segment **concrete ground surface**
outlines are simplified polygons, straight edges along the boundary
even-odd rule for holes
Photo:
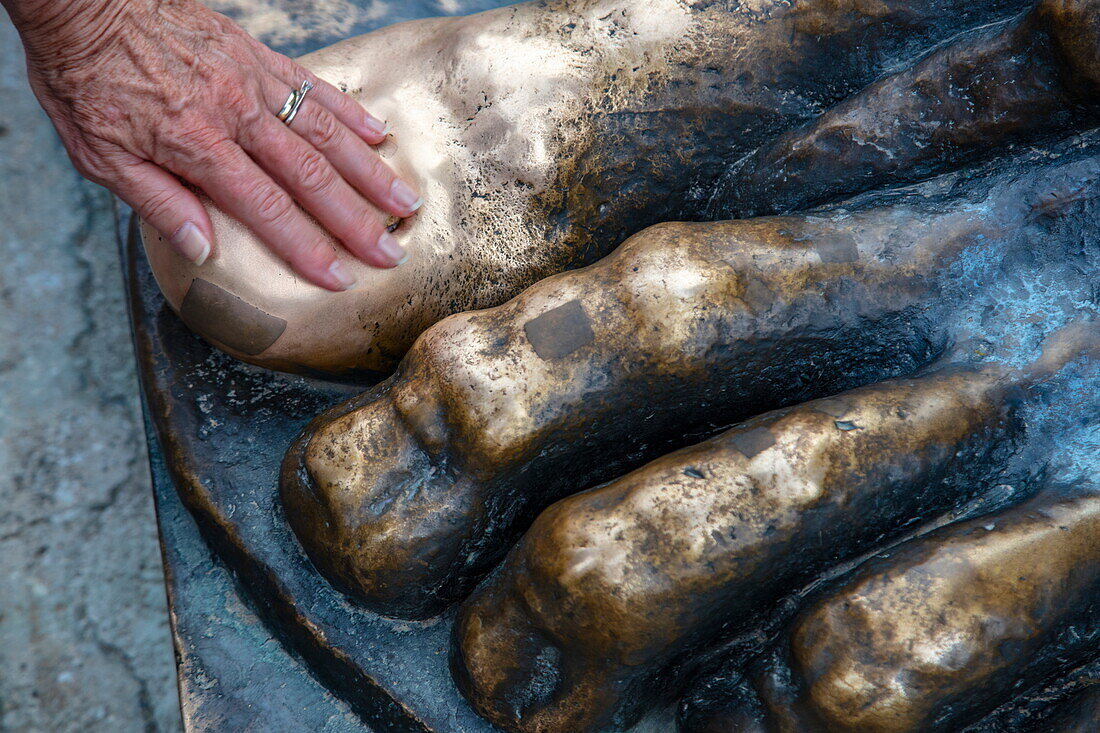
[[[110,193],[80,179],[28,88],[19,40],[5,17],[0,23],[0,274],[0,731],[146,731],[177,731],[180,727],[173,657],[136,380],[116,244]]]

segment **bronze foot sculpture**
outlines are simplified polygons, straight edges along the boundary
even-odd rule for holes
[[[691,660],[722,639],[747,631],[783,596],[901,531],[915,517],[934,517],[983,492],[1002,463],[1016,423],[1010,407],[1030,383],[1047,379],[1065,361],[1100,355],[1100,327],[1091,324],[1054,337],[1041,362],[1023,370],[943,370],[917,378],[886,382],[754,418],[715,438],[664,457],[612,483],[560,501],[542,513],[490,582],[463,605],[456,628],[456,672],[460,687],[480,712],[506,730],[581,731],[625,728],[691,668]],[[812,684],[832,713],[827,730],[921,730],[930,720],[913,711],[896,727],[884,727],[871,709],[872,696],[900,671],[890,666],[854,693],[848,668],[876,655],[900,665],[911,658],[898,630],[889,625],[900,616],[894,609],[861,610],[844,596],[835,605],[853,623],[829,637],[829,649],[813,651],[818,665],[833,665]],[[1093,511],[1080,515],[1079,542],[1065,535],[1063,566],[1082,563],[1080,593],[1092,593],[1100,576]],[[873,585],[880,601],[910,607],[915,590]],[[967,593],[967,577],[945,569],[913,571]],[[957,606],[931,591],[918,610],[928,625],[941,609]],[[806,669],[807,638],[821,638],[807,630],[808,621],[795,636],[799,669]],[[1050,573],[1027,575],[1043,588],[1063,586],[1052,564]],[[888,624],[876,638],[866,639],[867,617]],[[941,634],[974,635],[950,618]],[[1056,564],[1056,556],[1035,547],[1028,557]],[[902,689],[884,717],[916,694]],[[1063,604],[1087,615],[1091,611],[1074,596]],[[1016,548],[1021,543],[1007,529],[996,537]],[[1000,576],[990,583],[990,594],[1007,592]],[[916,619],[905,618],[906,629],[929,629]],[[960,682],[962,696],[975,692]]]
[[[612,255],[591,268],[547,278],[504,306],[450,318],[425,333],[386,386],[322,417],[288,455],[282,489],[295,529],[313,560],[335,583],[383,614],[430,616],[469,591],[541,508],[569,493],[611,478],[697,435],[758,412],[904,373],[930,360],[950,335],[943,325],[968,300],[951,268],[978,256],[992,267],[972,286],[989,286],[1002,276],[992,265],[1037,246],[1047,220],[1093,194],[1096,165],[1081,161],[999,181],[994,188],[971,182],[942,199],[867,202],[820,215],[692,224],[661,224],[637,234]],[[1072,47],[1073,29],[1086,34],[1095,29],[1044,5],[988,37],[959,41],[921,63],[1006,56],[1060,33],[1060,47]],[[1036,60],[1028,69],[1047,68],[1049,86],[1030,78],[1021,82],[1033,103],[1043,99],[1079,123],[1094,118],[1072,105],[1074,79],[1090,85],[1097,59],[1078,53],[1073,63]],[[981,129],[1017,133],[1023,118],[1002,113],[1009,100],[993,93],[979,105],[944,112],[932,96],[908,111],[914,119],[929,110],[960,118],[938,140],[961,155],[969,138],[963,119],[982,120]],[[849,143],[808,148],[798,160],[796,181],[809,178],[845,190],[835,166],[863,161],[875,182],[881,157],[855,158]],[[920,167],[920,160],[897,137],[884,152]],[[903,72],[887,81],[899,90],[920,88],[919,74]],[[867,120],[885,103],[877,86],[855,97],[868,102]],[[812,127],[797,134],[813,140],[819,129]],[[952,159],[941,148],[936,160]]]
[[[764,724],[769,730],[894,732],[962,729],[1025,684],[1068,669],[1095,653],[1095,628],[1100,615],[1100,490],[1088,484],[1075,487],[1065,496],[1053,491],[1018,507],[936,531],[864,566],[847,585],[808,611],[791,630],[790,645],[755,682],[764,700]],[[731,730],[741,711],[734,708],[704,716],[697,730]]]
[[[193,329],[238,358],[281,370],[336,373],[390,370],[421,331],[450,313],[499,304],[544,276],[596,260],[643,227],[669,220],[711,218],[709,192],[717,178],[750,152],[841,101],[894,65],[907,65],[928,48],[958,33],[1028,7],[1026,0],[999,0],[978,6],[953,0],[862,4],[812,0],[757,9],[732,2],[683,3],[678,0],[580,0],[556,3],[531,3],[472,16],[405,23],[320,50],[302,62],[393,122],[395,137],[381,149],[398,171],[416,180],[427,200],[423,210],[396,229],[412,260],[394,271],[377,271],[347,259],[360,285],[347,293],[328,293],[299,280],[235,222],[211,210],[219,245],[208,263],[197,269],[178,259],[146,231],[149,258],[167,299]],[[1025,99],[994,91],[990,107],[1014,108],[1013,118],[980,127],[983,133],[1045,124],[1054,116],[1068,129],[1079,121],[1064,108],[1078,104],[1078,94],[1062,87],[1061,77],[1078,78],[1076,55],[1026,53],[1035,81]],[[773,185],[762,181],[759,195],[740,192],[723,216],[767,209]],[[817,200],[828,199],[830,185],[847,194],[861,174],[846,173],[839,186],[801,179]],[[948,132],[935,157],[941,162],[964,156],[975,144],[965,139],[956,154]],[[1025,39],[1050,32],[1046,21],[1020,32]],[[972,112],[962,107],[944,112],[945,122]],[[881,169],[871,154],[860,165]],[[970,53],[995,54],[980,43]],[[958,137],[974,135],[961,124]]]
[[[1098,308],[1100,22],[1096,0],[992,3],[975,9],[955,2],[742,4],[643,1],[543,3],[386,30],[318,53],[315,68],[396,122],[390,160],[423,173],[430,204],[396,230],[415,255],[407,271],[360,274],[365,289],[331,296],[294,283],[245,236],[240,253],[191,272],[151,253],[168,296],[194,328],[233,353],[275,368],[335,372],[388,369],[408,350],[395,375],[375,389],[317,418],[286,455],[280,493],[288,521],[315,566],[358,604],[393,617],[431,618],[458,601],[452,669],[475,710],[507,731],[622,731],[652,708],[681,699],[683,730],[958,730],[1031,685],[1057,680],[1094,656],[1095,625],[1093,456],[1096,327],[1085,316]],[[409,63],[366,84],[362,71],[399,46]],[[251,257],[280,285],[245,293],[240,275]],[[1059,714],[1073,722],[1094,708],[1085,694]]]

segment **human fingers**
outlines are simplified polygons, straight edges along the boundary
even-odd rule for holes
[[[136,158],[119,165],[111,188],[151,226],[159,232],[179,254],[197,265],[202,265],[210,254],[213,240],[211,223],[202,202],[175,177],[157,165]]]
[[[218,206],[253,230],[275,254],[287,262],[293,270],[315,284],[333,291],[349,290],[356,281],[338,259],[329,239],[317,225],[309,221],[286,191],[273,180],[235,143],[224,141],[199,154],[189,162],[189,171],[178,171],[205,191]]]
[[[351,132],[326,106],[307,98],[290,128],[324,155],[346,180],[373,203],[391,214],[402,217],[411,216],[420,206],[423,200],[416,189],[396,175],[374,150]]]
[[[352,98],[333,85],[325,81],[287,57],[272,51],[256,40],[260,46],[261,52],[271,72],[288,86],[287,95],[291,89],[299,88],[302,82],[308,80],[314,85],[310,93],[310,98],[327,109],[345,126],[371,145],[378,145],[385,141],[389,130],[389,125],[366,110]]]
[[[246,151],[263,168],[353,254],[375,267],[390,268],[402,263],[407,254],[394,237],[386,230],[378,212],[345,180],[324,154],[273,117],[269,122],[258,123],[242,142]],[[333,119],[333,126],[341,124]]]

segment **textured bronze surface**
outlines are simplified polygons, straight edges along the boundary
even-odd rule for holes
[[[697,224],[665,224],[643,231],[595,266],[546,279],[502,307],[451,317],[424,333],[396,375],[379,388],[317,419],[287,455],[281,490],[294,528],[313,560],[333,581],[382,613],[423,617],[464,594],[499,557],[533,514],[562,496],[603,481],[689,440],[681,436],[732,423],[750,415],[912,370],[931,359],[948,339],[947,317],[976,291],[953,278],[951,268],[992,248],[1000,258],[1041,245],[1032,207],[1056,183],[1071,182],[1093,192],[1094,163],[1065,162],[983,192],[960,207],[914,202],[811,216]],[[540,359],[524,335],[523,325],[549,310],[579,300],[592,322],[595,340],[560,359]],[[856,262],[836,262],[837,239],[861,254]]]
[[[713,198],[712,216],[744,216],[747,212],[770,213],[802,209],[832,200],[840,193],[853,194],[878,186],[896,185],[978,158],[987,157],[1015,143],[1093,125],[1100,102],[1100,46],[1096,42],[1097,0],[1046,0],[1020,18],[990,26],[934,52],[910,68],[884,78],[827,111],[809,125],[782,135],[730,170]]]
[[[659,696],[674,691],[696,654],[722,636],[743,632],[778,599],[834,566],[871,549],[903,528],[914,516],[931,517],[973,499],[1003,463],[1010,422],[1006,397],[1013,403],[1033,377],[990,367],[983,372],[955,371],[884,383],[752,419],[721,436],[664,457],[608,485],[562,500],[543,512],[489,583],[463,605],[456,628],[456,672],[462,691],[487,718],[509,730],[598,730],[629,725]],[[1040,376],[1100,347],[1100,327],[1075,328],[1041,361]],[[846,637],[837,648],[861,649],[869,642]],[[836,703],[845,711],[868,707],[843,698]],[[909,598],[911,593],[890,591],[890,598]]]
[[[490,583],[464,604],[456,628],[459,687],[489,720],[510,730],[590,731],[630,723],[658,693],[676,685],[674,666],[724,633],[737,632],[782,595],[904,525],[910,517],[939,512],[971,497],[1008,429],[1004,405],[1005,383],[990,374],[961,373],[890,382],[846,393],[844,423],[818,409],[814,401],[754,419],[718,437],[664,457],[608,485],[561,501],[543,512]]]
[[[568,733],[636,727],[635,733],[854,730],[1021,733],[1077,724],[1091,715],[1088,688],[1099,675],[1094,500],[1100,441],[1095,315],[1100,306],[1100,132],[1097,128],[1097,1],[1018,2],[706,2],[577,0],[523,5],[475,17],[399,26],[326,49],[309,61],[398,126],[384,154],[421,172],[430,203],[397,231],[422,262],[396,274],[364,274],[364,289],[332,299],[294,284],[242,234],[243,261],[220,270],[227,277],[272,276],[251,295],[213,274],[197,276],[288,324],[260,361],[281,368],[385,368],[430,324],[453,310],[489,305],[428,327],[390,380],[318,417],[292,444],[275,494],[278,454],[308,417],[351,389],[236,366],[188,337],[145,288],[139,342],[152,413],[180,494],[278,635],[368,723],[383,729],[484,733],[492,727],[461,699],[446,664],[474,706],[504,730]],[[502,303],[533,280],[597,258],[633,234],[616,252],[588,268],[552,275]],[[772,212],[779,215],[701,224],[668,221]]]
[[[790,638],[794,676],[804,687],[804,702],[790,706],[786,695],[776,695],[777,716],[794,730],[893,732],[948,729],[972,722],[974,710],[982,712],[1011,694],[1016,684],[1066,670],[1096,651],[1095,629],[1100,618],[1100,494],[1093,489],[1076,498],[1042,496],[1020,507],[935,532],[862,569],[848,585],[800,618]],[[799,710],[806,710],[807,718],[798,721]]]
[[[351,292],[330,293],[300,280],[236,222],[211,207],[217,241],[212,256],[199,268],[176,256],[152,230],[144,229],[149,260],[169,303],[178,308],[192,279],[202,277],[289,324],[283,338],[259,356],[228,349],[236,357],[272,368],[295,371],[390,370],[421,331],[450,313],[498,304],[544,276],[593,261],[645,226],[668,220],[703,218],[711,184],[732,162],[858,90],[893,65],[913,60],[928,46],[1027,6],[1026,0],[995,0],[977,5],[956,0],[801,0],[797,3],[684,2],[680,0],[561,0],[525,4],[466,17],[427,20],[397,25],[312,53],[301,61],[394,125],[394,138],[380,150],[389,163],[419,186],[427,203],[395,233],[412,254],[408,264],[382,272],[343,257],[360,284]],[[1045,119],[1049,110],[1028,105],[1023,113]]]
[[[594,337],[590,321],[579,300],[574,300],[546,312],[524,324],[524,331],[531,346],[539,357],[545,359],[556,359],[568,356],[580,348],[590,343]]]
[[[1094,733],[1100,720],[1100,676],[1096,676],[1090,680],[1086,688],[1060,707],[1054,714],[1049,722],[1050,730],[1059,733]]]
[[[193,335],[166,306],[142,256],[140,239],[135,236],[129,245],[129,274],[138,359],[148,412],[159,448],[153,464],[157,484],[168,479],[212,550],[188,565],[178,563],[189,519],[173,510],[171,502],[158,501],[159,519],[185,523],[161,534],[166,544],[178,646],[184,716],[193,731],[213,730],[332,731],[336,733],[492,733],[455,691],[447,667],[448,627],[397,624],[351,607],[315,571],[296,543],[278,501],[276,486],[282,450],[313,414],[355,393],[353,388],[264,371],[234,361]],[[308,668],[304,670],[280,663],[280,643]],[[233,570],[224,586],[215,563]],[[321,704],[311,705],[311,688],[321,687]]]

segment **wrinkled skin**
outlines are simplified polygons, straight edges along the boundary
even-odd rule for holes
[[[764,143],[725,204],[746,210],[797,209],[871,188],[942,174],[916,187],[872,193],[822,211],[721,222],[658,224],[641,231],[596,265],[546,278],[503,305],[448,318],[423,333],[389,381],[314,420],[287,454],[280,487],[289,522],[319,571],[361,604],[386,615],[427,618],[466,596],[456,622],[453,667],[459,687],[479,712],[505,731],[622,731],[653,706],[684,696],[683,726],[690,730],[951,730],[980,718],[1013,693],[1009,680],[1055,679],[1096,652],[1065,630],[1098,621],[1092,570],[1099,564],[1089,476],[1097,469],[1096,373],[1097,327],[1081,313],[1095,311],[1100,267],[1100,134],[1094,109],[1100,13],[1096,2],[1043,2],[1027,13],[961,37],[842,100],[807,125]],[[943,612],[976,577],[929,558],[988,553],[1010,568],[1050,557],[1009,592],[1010,576],[989,572],[965,614]],[[902,632],[966,640],[976,664],[912,671],[920,656],[898,639]],[[724,646],[737,636],[775,634],[767,661]],[[1036,512],[1061,515],[1072,538],[1057,548]],[[923,533],[969,512],[995,511],[994,532],[979,520]],[[932,576],[922,596],[891,580],[896,577]],[[971,621],[985,613],[1006,622],[983,637]],[[915,534],[888,560],[858,563]],[[1020,489],[1004,500],[994,490],[1008,476]],[[808,607],[806,622],[782,615],[789,605]],[[842,599],[866,598],[856,620]],[[1035,492],[1037,505],[1012,506]]]
[[[378,210],[407,217],[418,195],[409,190],[402,205],[393,197],[395,179],[370,146],[385,141],[384,124],[337,90],[257,41],[225,17],[192,0],[125,0],[121,2],[4,0],[26,50],[30,83],[81,174],[118,194],[167,240],[177,255],[200,264],[210,253],[210,225],[199,198],[185,184],[192,184],[257,232],[271,251],[316,285],[341,291],[343,282],[329,270],[336,258],[321,229],[334,232],[348,251],[379,267],[392,267],[396,261],[376,248],[384,229]],[[290,128],[275,116],[290,91],[307,79],[315,86]],[[321,221],[309,221],[294,202]]]

